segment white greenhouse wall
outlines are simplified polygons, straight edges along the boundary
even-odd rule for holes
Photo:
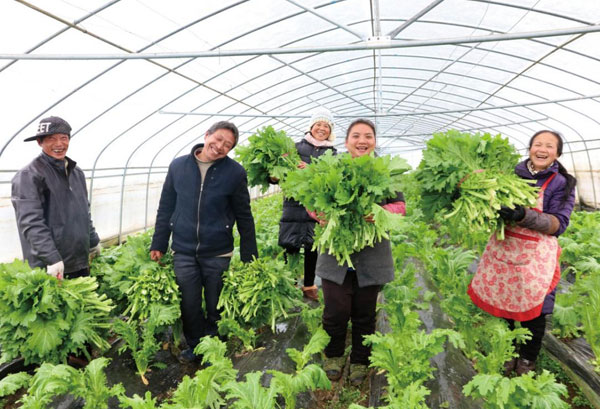
[[[154,175],[148,190],[148,206],[146,223],[144,223],[146,212],[146,175],[127,176],[123,200],[123,222],[121,228],[121,239],[125,238],[128,234],[138,232],[154,226],[161,191],[165,175]],[[119,217],[121,205],[121,177],[111,177],[96,180],[94,184],[91,209],[94,225],[102,241],[113,240],[119,236]],[[16,223],[14,210],[10,199],[10,184],[0,184],[0,245],[2,250],[0,254],[0,263],[12,262],[15,258],[22,259],[22,255]],[[273,185],[263,194],[258,187],[249,189],[251,199],[271,194],[280,190],[277,185]]]

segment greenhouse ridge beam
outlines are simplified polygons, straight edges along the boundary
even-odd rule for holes
[[[357,116],[370,117],[401,117],[414,116],[437,115],[455,113],[483,111],[499,109],[506,109],[549,104],[600,98],[600,94],[591,95],[541,101],[501,105],[497,106],[470,108],[451,110],[429,111],[402,113],[371,114],[349,115],[333,115],[337,118],[356,118]],[[241,114],[222,112],[191,112],[169,111],[160,110],[159,114],[178,115],[220,116],[227,117],[240,117],[263,118],[272,118],[301,119],[310,118],[310,115],[291,115],[275,114],[271,115],[259,114]]]
[[[21,60],[105,60],[116,59],[120,60],[133,59],[149,59],[196,58],[249,56],[260,55],[273,55],[322,52],[353,51],[421,47],[504,41],[582,34],[600,32],[600,23],[594,25],[564,29],[550,30],[505,34],[495,34],[484,36],[478,36],[460,37],[436,40],[391,41],[387,42],[375,41],[353,44],[325,46],[253,49],[241,50],[223,50],[192,52],[155,53],[104,54],[0,54],[0,59]]]

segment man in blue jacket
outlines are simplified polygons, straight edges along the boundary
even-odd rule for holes
[[[189,348],[181,352],[180,360],[184,362],[196,362],[200,359],[193,352],[201,337],[217,335],[217,325],[220,315],[217,305],[223,284],[222,273],[228,269],[233,250],[233,226],[235,222],[240,236],[240,254],[242,262],[248,262],[258,255],[255,234],[254,220],[251,211],[246,172],[242,166],[227,156],[238,140],[239,134],[237,127],[230,122],[220,121],[211,126],[205,135],[205,143],[195,145],[189,154],[175,159],[170,165],[162,190],[150,253],[152,260],[159,261],[167,250],[171,234],[176,279],[182,295],[181,308],[184,334]],[[204,290],[205,312],[202,307],[202,295]]]
[[[66,156],[70,141],[71,127],[64,119],[54,116],[40,120],[36,135],[26,138],[25,141],[36,141],[43,151],[33,161],[17,172],[12,181],[11,201],[15,210],[17,223],[24,259],[33,267],[45,268],[47,273],[59,279],[80,277],[89,275],[89,256],[99,254],[101,245],[91,219],[84,173],[71,158]]]

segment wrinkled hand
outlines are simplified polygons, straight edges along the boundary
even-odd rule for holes
[[[369,223],[373,223],[375,222],[374,215],[372,214],[368,214],[370,215],[363,216],[364,220]]]
[[[525,208],[517,205],[514,209],[510,208],[506,206],[502,206],[498,212],[501,217],[506,221],[513,221],[517,222],[521,220],[525,217]]]
[[[90,249],[89,254],[90,260],[100,255],[101,254],[102,246],[99,242],[96,246]]]
[[[63,261],[60,261],[56,263],[51,265],[47,265],[47,274],[53,276],[59,280],[62,280],[64,276],[64,265]]]
[[[158,250],[151,250],[150,252],[150,256],[151,260],[158,262],[159,262],[162,257],[163,257],[164,253]]]

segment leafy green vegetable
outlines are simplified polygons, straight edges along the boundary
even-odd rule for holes
[[[235,147],[236,158],[243,166],[247,172],[248,178],[248,182],[250,186],[261,186],[264,193],[269,187],[269,180],[271,177],[282,180],[286,177],[287,173],[295,169],[298,164],[301,160],[298,154],[293,140],[287,136],[284,131],[280,131],[276,132],[272,126],[267,126],[258,131],[253,135],[248,138],[248,145]]]
[[[160,264],[150,259],[150,246],[152,231],[142,234],[128,237],[127,242],[121,246],[108,250],[106,257],[102,254],[99,259],[92,264],[91,274],[97,277],[103,284],[102,288],[120,307],[115,311],[119,314],[128,315],[130,319],[144,319],[148,317],[151,305],[180,306],[180,292],[175,280],[172,263],[172,254],[166,253]]]
[[[197,372],[193,378],[185,376],[173,394],[171,403],[161,406],[162,409],[186,409],[190,408],[207,409],[216,409],[224,407],[226,402],[222,395],[226,392],[226,385],[231,382],[235,382],[237,374],[230,359],[225,356],[226,350],[226,345],[216,337],[204,337],[196,347],[194,351],[197,355],[202,355],[204,363],[210,363],[211,365]]]
[[[307,390],[326,389],[331,389],[331,384],[324,371],[319,365],[314,364],[310,364],[294,374],[288,374],[277,371],[267,371],[274,376],[271,383],[271,389],[275,390],[278,394],[282,395],[284,399],[286,409],[294,409],[296,406],[296,399],[299,394]]]
[[[84,409],[106,409],[108,405],[108,399],[113,396],[118,396],[124,393],[124,387],[120,383],[109,388],[104,370],[110,360],[101,357],[93,360],[82,370],[78,370],[66,365],[55,365],[47,363],[42,364],[36,371],[26,395],[21,400],[23,409],[44,408],[50,404],[53,397],[67,393],[85,400]]]
[[[575,284],[570,286],[567,291],[557,293],[555,309],[553,316],[556,331],[559,331],[562,336],[577,336],[581,329],[595,356],[591,362],[595,367],[596,371],[600,373],[600,212],[573,212],[570,225],[566,232],[559,238],[559,242],[563,248],[561,255],[561,262],[567,265],[566,272],[574,272],[575,278]],[[586,302],[581,302],[582,298]]]
[[[46,362],[55,363],[66,362],[68,354],[88,354],[86,343],[90,344],[101,350],[109,349],[109,345],[105,339],[110,325],[110,314],[113,304],[104,295],[100,296],[95,292],[98,286],[95,278],[87,277],[60,281],[40,269],[31,269],[26,263],[16,260],[12,264],[0,264],[0,343],[2,347],[2,356],[0,362],[6,362],[20,356],[24,358],[25,364]]]
[[[300,314],[302,321],[306,326],[308,331],[311,335],[315,333],[319,328],[322,328],[322,318],[324,307],[324,303],[319,303],[319,307],[314,307],[306,303],[301,303],[301,309]]]
[[[277,409],[275,398],[278,391],[274,388],[266,388],[262,386],[261,381],[262,373],[258,372],[252,372],[245,375],[245,381],[241,382],[231,381],[225,385],[227,392],[226,399],[232,399],[233,401],[230,407],[237,409],[259,408],[264,409]]]
[[[505,322],[498,320],[489,320],[484,323],[479,329],[479,333],[477,337],[481,348],[473,351],[469,351],[475,359],[474,366],[479,373],[502,374],[504,369],[503,365],[506,361],[519,356],[515,351],[514,342],[523,343],[532,338],[529,330],[525,328],[517,328],[510,330]]]
[[[326,389],[331,389],[331,382],[330,382],[321,366],[314,364],[307,365],[309,361],[314,354],[322,353],[330,339],[326,332],[321,328],[315,332],[309,341],[302,351],[289,347],[286,351],[290,357],[296,364],[296,372],[293,374],[288,374],[273,370],[269,370],[268,373],[272,374],[273,378],[270,386],[283,396],[286,409],[294,409],[296,406],[296,399],[299,394],[307,390]]]
[[[122,408],[141,409],[156,409],[156,399],[152,398],[151,394],[148,390],[145,394],[144,398],[140,397],[137,393],[131,398],[123,394],[118,397],[120,403]]]
[[[257,336],[255,331],[253,328],[245,329],[235,320],[231,318],[221,318],[218,322],[218,331],[220,335],[227,336],[231,335],[235,336],[242,341],[245,350],[250,351],[254,350],[256,343]]]
[[[570,406],[559,398],[567,395],[567,389],[564,385],[557,383],[553,374],[545,370],[536,377],[533,371],[518,377],[508,378],[498,374],[479,374],[463,387],[463,393],[467,396],[484,399],[484,409],[524,409],[528,408],[535,409],[566,409]]]
[[[136,363],[137,372],[140,376],[144,384],[149,385],[145,375],[154,357],[159,350],[161,346],[156,337],[167,325],[172,324],[180,317],[180,310],[178,306],[163,306],[155,304],[150,306],[150,313],[147,320],[126,322],[117,319],[113,324],[115,332],[123,338],[124,342],[123,346],[119,350],[119,354],[129,348]]]
[[[18,373],[10,374],[6,376],[0,380],[0,398],[14,393],[20,389],[27,386],[31,380],[32,376],[25,372],[20,372]]]
[[[537,198],[537,189],[526,180],[519,177],[513,172],[519,157],[514,147],[499,135],[493,137],[489,134],[475,135],[451,130],[445,133],[436,133],[428,142],[415,176],[421,187],[421,208],[431,220],[436,213],[441,212],[446,219],[451,219],[461,231],[469,232],[474,230],[497,231],[498,238],[503,238],[504,224],[497,212],[502,206],[514,207],[516,205],[535,207]]]
[[[434,329],[429,335],[423,331],[395,332],[384,334],[376,333],[365,337],[365,343],[372,345],[372,352],[369,358],[372,367],[381,368],[388,372],[387,378],[390,387],[396,390],[401,390],[412,382],[423,381],[433,378],[433,369],[429,363],[429,359],[443,351],[446,341],[450,342],[456,347],[464,348],[464,342],[462,337],[458,332],[448,329]],[[408,355],[412,358],[407,360]]]
[[[385,406],[378,406],[379,409],[429,409],[429,407],[425,401],[426,397],[430,394],[429,390],[419,382],[413,382],[406,387],[399,391],[393,390],[389,392],[385,399],[390,404]],[[357,404],[351,404],[348,409],[367,409],[364,407]]]
[[[312,336],[307,345],[305,345],[302,351],[292,348],[288,348],[286,351],[290,357],[296,364],[296,371],[299,372],[307,365],[313,355],[322,352],[329,342],[330,338],[323,328],[319,328]]]
[[[288,312],[300,302],[301,293],[296,286],[290,272],[281,261],[268,258],[258,258],[249,263],[242,263],[238,261],[232,261],[229,270],[223,274],[224,285],[219,299],[218,308],[223,308],[222,317],[236,319],[242,326],[249,325],[253,328],[259,328],[268,324],[274,332],[276,319],[288,317]]]
[[[304,170],[290,173],[284,182],[280,184],[285,196],[293,198],[301,203],[308,209],[317,212],[327,223],[324,228],[317,224],[315,231],[314,248],[335,256],[339,263],[347,262],[352,267],[350,255],[385,238],[389,238],[389,230],[395,229],[401,218],[397,215],[389,213],[376,204],[386,199],[393,198],[399,190],[399,180],[402,174],[411,168],[405,160],[399,157],[365,155],[353,159],[350,154],[334,155],[329,152],[314,160]],[[364,216],[374,215],[374,223],[365,222]]]

